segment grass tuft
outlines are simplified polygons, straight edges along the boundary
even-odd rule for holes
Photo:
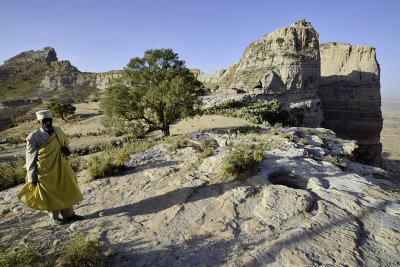
[[[11,187],[18,184],[24,183],[25,181],[26,174],[25,161],[23,158],[19,158],[15,161],[6,163],[7,164],[2,164],[2,166],[0,166],[0,190],[3,190]]]

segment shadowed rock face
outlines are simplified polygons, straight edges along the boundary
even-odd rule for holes
[[[376,59],[375,49],[371,47],[356,46],[343,43],[328,43],[320,45],[321,61],[321,83],[318,91],[322,102],[322,107],[324,115],[324,119],[322,126],[333,130],[339,137],[357,140],[359,144],[359,149],[355,156],[364,163],[379,166],[381,165],[381,156],[382,146],[380,142],[380,134],[383,122],[381,110],[380,81],[380,70],[379,65]]]

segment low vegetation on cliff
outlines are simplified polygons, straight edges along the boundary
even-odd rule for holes
[[[278,100],[275,99],[271,101],[256,101],[234,100],[228,100],[212,107],[208,108],[203,111],[203,114],[214,115],[220,115],[237,117],[245,119],[250,122],[256,124],[262,124],[273,125],[279,123],[286,125],[290,124],[290,117],[288,112],[281,109],[281,105]]]

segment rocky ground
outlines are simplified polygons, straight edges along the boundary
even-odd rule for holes
[[[80,231],[88,235],[100,235],[104,250],[111,248],[116,252],[107,259],[114,266],[172,266],[219,265],[240,266],[244,265],[295,266],[323,265],[328,266],[399,266],[400,245],[400,187],[388,180],[378,179],[386,177],[387,173],[380,169],[354,163],[348,159],[354,146],[354,142],[337,139],[330,130],[305,128],[283,128],[277,130],[294,137],[292,141],[280,135],[275,135],[269,130],[257,133],[242,133],[214,130],[204,134],[187,134],[187,144],[173,151],[170,144],[161,144],[143,153],[133,155],[125,163],[127,169],[125,173],[87,183],[80,183],[85,199],[76,208],[77,213],[85,216],[85,220],[60,226],[48,226],[47,214],[23,207],[19,213],[20,205],[15,197],[21,186],[0,192],[0,242],[10,242],[24,236],[40,244],[42,252],[51,254],[55,240],[67,240],[70,231]],[[257,144],[264,143],[268,146],[258,172],[245,179],[234,180],[219,173],[222,159],[230,147],[237,143]],[[198,143],[212,139],[217,140],[212,155],[203,159],[200,155]],[[79,175],[80,182],[86,179],[86,174],[82,171]]]

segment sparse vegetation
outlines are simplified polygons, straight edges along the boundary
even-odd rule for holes
[[[308,143],[307,139],[303,138],[300,138],[298,142],[299,143],[303,145],[308,145]]]
[[[11,187],[18,184],[24,183],[25,181],[26,174],[25,161],[23,158],[18,158],[16,161],[8,162],[4,164],[0,167],[0,190],[3,190]]]
[[[257,124],[274,124],[280,122],[286,124],[290,124],[289,117],[289,113],[281,108],[280,103],[276,99],[268,102],[266,101],[256,101],[234,100],[228,100],[215,106],[208,108],[203,111],[203,114],[212,115],[214,114],[219,115],[229,116],[242,118],[252,123]]]
[[[70,239],[66,245],[62,247],[63,254],[58,261],[59,265],[67,267],[80,266],[103,266],[105,262],[105,257],[101,251],[101,247],[100,243],[98,239],[86,239],[82,233],[77,232],[72,234]]]
[[[288,139],[289,141],[293,142],[294,138],[293,134],[285,133],[281,133],[280,132],[279,137]]]
[[[42,257],[35,251],[31,245],[27,244],[16,244],[11,245],[7,244],[0,244],[0,266],[8,267],[23,266],[39,266],[40,261]]]
[[[257,171],[257,167],[260,162],[265,158],[265,150],[264,146],[260,146],[245,144],[241,143],[233,146],[230,150],[227,155],[223,157],[222,161],[222,165],[220,169],[221,174],[230,176],[239,177],[246,177],[253,172]]]

